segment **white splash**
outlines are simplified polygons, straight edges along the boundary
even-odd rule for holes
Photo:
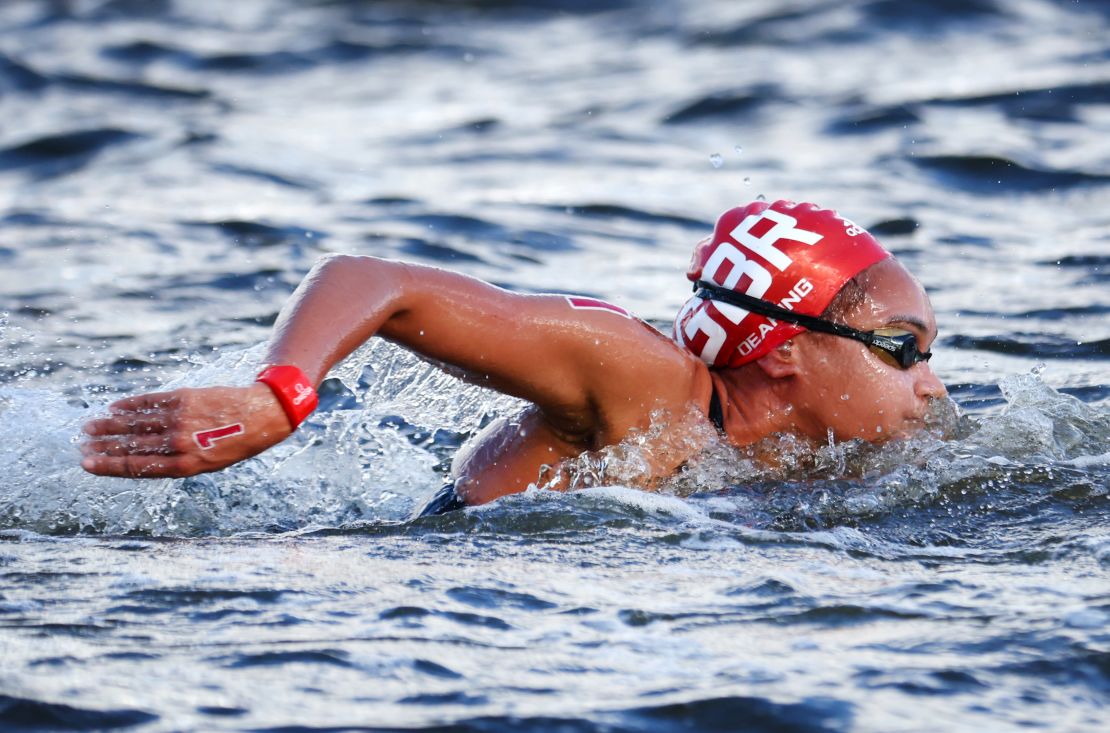
[[[399,520],[407,517],[415,505],[438,487],[443,477],[437,469],[443,458],[413,426],[443,428],[464,435],[491,418],[514,409],[520,402],[464,383],[390,344],[380,343],[360,350],[336,369],[336,377],[364,392],[351,409],[318,410],[291,438],[263,454],[221,472],[177,480],[131,480],[92,476],[78,466],[82,423],[103,412],[109,400],[99,396],[73,400],[46,390],[6,389],[0,392],[0,440],[8,447],[0,455],[0,527],[59,533],[79,531],[110,534],[203,535],[338,525],[359,520]],[[166,385],[166,389],[221,384],[248,384],[257,370],[262,346],[201,362]]]

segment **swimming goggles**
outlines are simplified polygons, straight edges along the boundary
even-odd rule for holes
[[[906,370],[919,362],[927,362],[932,356],[930,351],[922,352],[918,349],[916,335],[903,330],[888,328],[864,331],[815,317],[794,312],[761,299],[720,287],[711,283],[699,280],[694,285],[695,294],[699,298],[723,302],[763,316],[802,326],[809,330],[840,336],[862,342],[886,363]]]

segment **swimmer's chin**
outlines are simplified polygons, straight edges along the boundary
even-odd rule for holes
[[[955,402],[948,397],[931,399],[922,415],[914,415],[906,417],[898,428],[890,433],[887,440],[909,440],[923,435],[943,439],[949,439],[955,436],[959,415],[959,409]]]
[[[903,441],[910,440],[920,435],[927,430],[927,426],[924,418],[908,418],[895,430],[890,432],[884,439],[872,441],[878,443],[884,443],[894,441]]]
[[[911,415],[905,417],[894,427],[887,425],[877,426],[873,429],[861,431],[855,434],[843,436],[835,435],[835,442],[841,443],[853,440],[872,445],[882,445],[893,442],[910,440],[928,430],[928,422],[924,416]]]

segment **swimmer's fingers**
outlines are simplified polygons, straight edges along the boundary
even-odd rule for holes
[[[88,422],[83,429],[85,433],[91,436],[120,435],[137,435],[163,433],[170,428],[170,421],[166,415],[157,414],[143,415],[133,413],[113,415],[109,417],[95,419]]]
[[[116,401],[109,406],[109,415],[88,421],[83,429],[86,434],[94,436],[115,435],[138,435],[164,432],[173,428],[177,421],[182,403],[182,395],[180,391],[137,395]]]
[[[145,394],[118,401],[111,406],[109,415],[92,420],[85,427],[86,436],[81,465],[85,470],[98,475],[137,478],[183,477],[221,469],[258,454],[290,435],[291,428],[283,408],[267,385],[259,383],[242,387],[183,388],[172,392]]]
[[[91,439],[81,445],[81,451],[84,456],[165,455],[173,455],[181,452],[173,444],[172,436],[164,435],[147,436],[110,437]]]
[[[132,478],[173,478],[190,476],[202,471],[201,464],[189,456],[162,456],[142,455],[104,456],[86,456],[80,464],[85,470],[96,475]]]
[[[116,401],[108,407],[113,414],[135,412],[156,412],[177,409],[181,402],[181,396],[178,391],[172,392],[161,392],[141,394],[129,397]]]

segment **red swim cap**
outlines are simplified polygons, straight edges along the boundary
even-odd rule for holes
[[[713,235],[696,246],[686,277],[692,281],[703,280],[808,315],[819,316],[851,277],[891,255],[867,231],[829,209],[822,209],[813,204],[780,200],[774,203],[754,202],[725,212],[718,220]],[[694,296],[683,306],[674,323],[674,340],[713,367],[737,367],[761,357],[806,328],[752,313],[732,305]]]

